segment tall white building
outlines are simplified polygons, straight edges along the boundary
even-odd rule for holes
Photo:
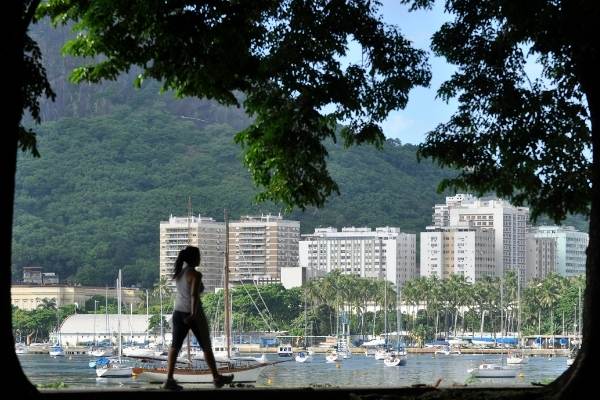
[[[530,246],[541,239],[552,239],[555,243],[555,258],[554,269],[550,266],[546,266],[540,269],[537,276],[543,278],[550,272],[554,272],[565,277],[575,276],[585,274],[586,251],[589,241],[589,233],[577,231],[573,226],[540,226],[530,230],[528,235]],[[529,260],[528,265],[543,265],[544,260]],[[540,256],[540,251],[531,255]]]
[[[455,195],[447,205],[449,226],[453,227],[466,226],[478,228],[493,228],[495,236],[495,254],[496,276],[503,276],[506,271],[512,270],[518,273],[523,285],[526,281],[526,234],[529,217],[529,209],[525,207],[516,207],[503,200],[484,200],[475,198],[469,195]]]
[[[171,279],[175,261],[180,250],[190,245],[199,247],[201,255],[201,263],[198,269],[203,275],[203,282],[206,292],[213,292],[217,288],[223,287],[224,254],[225,248],[225,222],[218,222],[211,218],[198,216],[186,217],[176,217],[170,216],[169,221],[160,221],[160,278],[165,277],[171,284],[175,284]]]
[[[466,226],[460,227],[438,227],[432,226],[427,228],[427,232],[421,232],[420,241],[420,275],[427,277],[436,276],[441,279],[446,279],[452,274],[463,275],[470,282],[474,282],[485,276],[496,276],[495,255],[495,234],[493,228],[471,227]]]
[[[401,233],[399,228],[389,227],[376,228],[373,232],[372,228],[364,228],[346,227],[339,231],[335,228],[330,228],[315,229],[314,234],[302,235],[303,239],[299,242],[300,266],[307,268],[308,277],[322,276],[334,270],[339,270],[343,273],[360,275],[361,277],[386,279],[398,286],[418,275],[416,268],[416,234]]]
[[[230,281],[234,284],[257,281],[261,283],[281,282],[281,267],[298,267],[298,245],[300,234],[300,221],[286,220],[280,215],[275,216],[270,214],[258,216],[243,216],[239,221],[229,222],[229,255]]]
[[[446,196],[446,204],[437,204],[433,207],[434,211],[432,216],[432,220],[433,226],[438,227],[445,227],[450,226],[450,208],[459,206],[463,204],[467,204],[472,203],[478,199],[470,194],[457,194],[454,196]]]

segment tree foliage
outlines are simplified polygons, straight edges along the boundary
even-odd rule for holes
[[[420,156],[433,158],[441,165],[460,169],[460,174],[443,182],[441,188],[468,189],[480,193],[493,192],[517,205],[529,205],[533,219],[545,213],[557,222],[563,220],[568,213],[588,214],[591,198],[591,143],[590,118],[586,96],[582,86],[577,47],[586,44],[574,41],[575,22],[563,2],[543,1],[519,3],[501,0],[481,2],[448,1],[445,6],[455,19],[443,25],[433,38],[432,47],[436,55],[445,57],[450,63],[457,65],[457,72],[438,89],[438,96],[445,100],[458,98],[458,111],[445,123],[441,124],[429,135],[419,151]],[[532,65],[535,61],[542,67],[538,75]]]
[[[49,84],[42,61],[42,55],[38,45],[28,32],[29,25],[33,19],[40,1],[38,0],[21,1],[22,12],[21,19],[16,23],[17,29],[23,33],[22,40],[23,40],[22,49],[23,53],[22,66],[23,84],[20,88],[20,96],[23,101],[23,110],[21,110],[21,118],[24,115],[29,116],[37,123],[41,123],[40,112],[40,98],[45,97],[55,100],[55,94]],[[23,120],[21,119],[17,131],[17,147],[25,152],[30,152],[35,156],[40,156],[36,146],[36,133],[30,128],[23,125]]]

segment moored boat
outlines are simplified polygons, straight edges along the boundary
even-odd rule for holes
[[[505,365],[493,363],[482,363],[476,368],[470,369],[469,371],[474,377],[495,378],[515,378],[518,372],[516,368]]]

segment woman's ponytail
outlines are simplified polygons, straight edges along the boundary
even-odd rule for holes
[[[183,263],[186,262],[194,267],[199,264],[200,260],[200,252],[198,247],[192,246],[187,246],[179,252],[178,256],[175,262],[174,267],[173,279],[177,278],[177,277],[181,272],[183,267]]]
[[[172,279],[173,278],[174,279],[178,276],[182,269],[185,257],[185,250],[187,249],[182,249],[179,253],[174,265],[174,271]]]

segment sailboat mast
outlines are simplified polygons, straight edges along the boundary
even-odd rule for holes
[[[118,313],[118,321],[117,319],[118,327],[118,351],[119,363],[121,362],[122,350],[122,345],[121,322],[121,270],[119,270],[119,272],[117,281],[117,285]]]
[[[188,246],[192,246],[192,229],[191,225],[192,221],[192,213],[191,196],[188,196],[188,216],[187,220],[188,224]],[[190,335],[188,330],[187,339],[187,353],[188,361],[191,365],[191,352]]]
[[[387,330],[387,283],[385,277],[383,281],[384,285],[384,336],[385,334],[384,341],[387,350],[388,339]]]
[[[228,213],[227,209],[224,210],[225,230],[225,244],[224,267],[224,301],[225,315],[224,324],[226,339],[227,357],[230,358],[230,347],[231,343],[230,336],[230,310],[229,287],[229,234]]]
[[[162,290],[162,284],[160,280],[159,281],[159,286],[160,316],[160,324],[161,344],[161,350],[163,350],[165,340],[164,337],[163,316],[163,311]]]
[[[520,273],[521,269],[520,266],[517,270],[517,308],[518,306],[517,315],[517,324],[518,342],[519,346],[521,343],[521,313],[520,292]]]
[[[148,338],[149,317],[149,300],[148,289],[146,289],[146,327],[145,344],[144,342],[145,347],[148,346],[149,339]]]
[[[397,301],[396,299],[397,306],[396,310],[397,334],[397,349],[399,349],[400,341],[400,333],[402,325],[401,314],[401,292],[400,287],[401,286],[397,285]]]
[[[110,334],[109,325],[108,303],[108,285],[106,286],[105,299],[105,332],[107,332],[107,334]]]

